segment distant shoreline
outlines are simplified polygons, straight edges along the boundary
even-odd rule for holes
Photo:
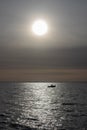
[[[83,83],[81,84],[85,83],[83,84],[87,83],[87,81],[0,81],[0,83],[50,83],[48,84],[55,83],[74,83],[72,84],[77,83]]]

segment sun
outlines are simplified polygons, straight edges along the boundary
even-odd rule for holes
[[[46,34],[48,30],[48,26],[46,22],[43,20],[37,20],[33,23],[32,28],[32,30],[34,33],[35,34],[38,36],[42,36]]]

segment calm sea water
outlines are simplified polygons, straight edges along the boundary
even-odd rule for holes
[[[30,83],[26,82],[28,83],[0,83],[0,130],[87,130],[87,83],[52,83],[57,86],[54,88],[48,88],[47,86],[51,84],[51,83]]]

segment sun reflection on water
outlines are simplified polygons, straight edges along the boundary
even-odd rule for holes
[[[26,83],[24,84],[25,86],[24,99],[23,98],[24,102],[25,102],[23,107],[22,108],[22,113],[25,118],[29,120],[26,121],[26,125],[31,126],[31,127],[33,126],[44,127],[42,126],[48,127],[46,126],[52,127],[54,124],[59,125],[57,119],[55,117],[56,113],[56,109],[59,109],[60,107],[60,102],[57,106],[55,103],[55,95],[56,89],[54,88],[49,89],[47,86],[51,83]],[[53,111],[54,109],[54,113]]]
[[[3,83],[5,84],[1,84],[0,95],[0,100],[2,104],[0,107],[0,121],[2,122],[1,126],[3,126],[3,122],[5,124],[4,126],[5,128],[3,129],[19,129],[23,130],[26,129],[30,129],[37,128],[35,129],[40,130],[67,129],[74,129],[82,127],[86,118],[87,106],[86,100],[83,99],[87,97],[86,95],[87,89],[87,87],[86,89],[87,84],[81,84],[59,83],[55,83],[57,87],[53,88],[46,87],[52,83]],[[73,84],[73,88],[72,86]],[[6,88],[7,86],[7,90]],[[80,121],[80,125],[79,123]]]

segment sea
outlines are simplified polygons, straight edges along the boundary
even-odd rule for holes
[[[87,130],[87,83],[81,83],[77,82],[73,83],[58,83],[52,82],[54,83],[48,82],[0,82],[0,130]],[[54,87],[47,87],[52,84],[56,86]]]

